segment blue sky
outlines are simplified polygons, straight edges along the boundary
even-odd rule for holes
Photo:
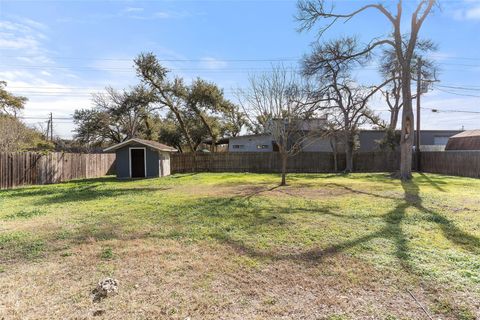
[[[273,60],[281,60],[283,64],[297,69],[299,59],[310,50],[310,44],[316,40],[316,32],[298,33],[294,18],[296,1],[20,1],[0,0],[0,80],[7,80],[9,90],[30,98],[24,113],[25,121],[32,124],[41,123],[50,111],[59,120],[55,120],[55,133],[63,137],[71,137],[73,126],[69,118],[75,109],[91,107],[90,95],[109,85],[119,89],[138,83],[131,61],[140,52],[153,51],[173,73],[189,80],[198,76],[215,82],[225,89],[226,96],[232,96],[232,90],[246,85],[248,74],[269,70]],[[480,114],[451,112],[451,110],[480,111],[480,0],[440,1],[441,5],[427,21],[422,32],[422,37],[434,40],[440,49],[430,57],[437,61],[441,69],[439,86],[423,96],[423,107],[439,109],[440,113],[433,113],[428,109],[422,110],[422,124],[425,129],[458,129],[463,126],[467,129],[480,128]],[[339,24],[319,40],[354,34],[365,42],[388,33],[390,29],[384,18],[372,11],[361,15],[346,24]],[[357,82],[364,84],[372,84],[379,80],[374,66],[357,71]],[[363,1],[336,1],[337,10],[347,12],[359,6]],[[386,118],[385,107],[380,98],[372,100],[372,106]],[[411,12],[418,1],[405,1],[407,11]],[[394,2],[384,1],[388,7]]]

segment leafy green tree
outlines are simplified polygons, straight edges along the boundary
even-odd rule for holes
[[[143,83],[149,87],[157,96],[157,102],[160,107],[168,108],[170,112],[174,115],[178,124],[184,135],[191,152],[195,152],[194,142],[193,141],[187,125],[183,116],[182,110],[185,110],[188,97],[188,89],[181,78],[175,78],[171,81],[168,77],[168,70],[164,67],[161,64],[157,58],[153,53],[141,53],[134,61],[136,68],[137,74]]]
[[[156,101],[156,96],[142,86],[137,86],[129,90],[118,91],[109,86],[104,93],[98,93],[93,96],[94,107],[91,109],[86,109],[76,110],[74,114],[74,122],[76,125],[76,139],[82,142],[93,146],[97,146],[112,142],[118,143],[134,137],[138,137],[151,139],[155,134],[151,127],[156,115],[151,112],[152,106]]]
[[[243,112],[241,111],[239,106],[229,101],[225,101],[223,106],[221,115],[222,127],[222,135],[224,136],[235,137],[239,135],[243,127],[247,126],[247,118]]]
[[[244,114],[239,111],[239,107],[224,97],[223,91],[214,83],[197,78],[188,86],[180,77],[168,78],[169,72],[152,53],[142,53],[135,60],[138,75],[143,83],[149,87],[156,96],[157,107],[161,109],[167,109],[169,113],[169,123],[175,123],[183,135],[182,143],[188,146],[191,152],[195,151],[201,142],[200,137],[204,139],[208,137],[212,140],[212,151],[220,136],[227,135],[235,136],[239,134],[246,121]],[[204,128],[199,127],[200,123]],[[207,137],[203,135],[207,132]]]
[[[21,96],[17,96],[11,93],[6,90],[7,83],[4,81],[0,81],[0,114],[4,114],[9,115],[16,117],[20,111],[24,110],[25,103],[29,100],[25,97]]]
[[[218,125],[218,121],[212,121],[212,117],[208,116],[217,114],[223,110],[225,98],[224,99],[222,90],[215,84],[198,78],[192,84],[189,89],[188,96],[187,107],[196,114],[207,130],[212,142],[212,152],[221,132],[221,126]]]

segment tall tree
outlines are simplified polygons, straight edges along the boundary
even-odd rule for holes
[[[346,172],[353,172],[353,154],[359,127],[367,122],[376,123],[380,120],[369,107],[368,103],[373,95],[392,80],[387,80],[378,86],[370,87],[359,85],[351,75],[351,71],[358,64],[362,64],[368,60],[361,55],[350,59],[342,59],[357,51],[357,42],[355,38],[348,37],[342,39],[331,41],[324,44],[315,46],[312,53],[304,59],[302,68],[304,76],[315,77],[318,81],[318,86],[315,90],[313,102],[318,104],[319,108],[328,113],[330,121],[335,129],[343,136],[343,143],[345,147],[346,159]]]
[[[164,67],[153,53],[141,53],[134,61],[137,73],[143,83],[149,86],[156,93],[158,103],[161,107],[165,107],[169,109],[175,117],[177,122],[181,129],[185,137],[191,152],[195,152],[195,147],[188,127],[182,115],[182,109],[186,109],[186,102],[188,98],[188,90],[182,79],[178,78],[171,80],[168,77],[168,70]]]
[[[420,0],[410,18],[409,31],[406,37],[402,25],[404,10],[403,0],[397,0],[396,10],[389,10],[382,4],[369,4],[362,6],[358,9],[348,13],[335,13],[333,6],[328,6],[326,0],[300,0],[297,4],[298,10],[297,19],[300,24],[300,31],[309,30],[314,27],[319,20],[326,20],[326,24],[319,28],[319,34],[320,36],[339,21],[347,21],[360,14],[368,10],[375,10],[384,17],[390,24],[392,28],[392,32],[390,37],[375,39],[362,50],[344,58],[346,59],[370,53],[376,48],[387,45],[395,51],[396,57],[400,66],[403,107],[402,110],[402,126],[400,146],[401,153],[400,164],[400,178],[403,180],[409,180],[412,176],[412,158],[414,133],[413,129],[414,123],[414,118],[412,106],[411,77],[412,78],[411,70],[415,49],[417,45],[420,31],[427,17],[428,17],[437,1],[435,0]]]
[[[149,90],[142,86],[137,86],[131,89],[119,91],[107,86],[105,93],[94,94],[93,99],[94,107],[91,109],[86,109],[76,110],[74,114],[74,121],[76,125],[76,139],[84,143],[98,146],[108,142],[118,143],[134,137],[151,138],[153,137],[144,135],[153,133],[148,127],[151,123],[149,119],[156,115],[151,113],[152,106],[156,101],[156,96]]]
[[[218,125],[218,121],[211,121],[211,115],[215,116],[223,111],[227,105],[222,91],[216,84],[197,78],[192,84],[189,89],[187,104],[187,107],[195,113],[203,124],[208,132],[211,139],[212,152],[214,150],[215,146],[221,132],[221,128]]]
[[[254,127],[261,128],[264,133],[271,134],[273,139],[278,147],[281,158],[281,186],[286,185],[286,177],[288,157],[292,156],[301,151],[304,144],[314,133],[314,131],[306,130],[305,126],[306,122],[312,115],[306,103],[308,99],[308,92],[297,78],[294,73],[288,71],[282,66],[273,67],[272,72],[250,76],[249,80],[250,84],[248,88],[244,90],[240,90],[241,103]]]
[[[240,109],[238,105],[231,102],[227,100],[224,103],[221,114],[222,128],[222,135],[224,136],[235,137],[239,135],[243,127],[247,125],[247,119],[244,113]]]
[[[9,115],[16,117],[18,113],[24,109],[25,103],[29,100],[25,97],[21,96],[17,96],[11,93],[6,90],[7,83],[4,81],[0,81],[0,114],[4,114]]]
[[[401,66],[397,58],[395,50],[388,48],[383,51],[380,61],[379,70],[384,80],[393,79],[385,88],[381,90],[390,112],[390,118],[387,129],[393,131],[396,129],[400,112],[403,106],[401,75]],[[435,80],[437,72],[437,67],[433,61],[424,57],[430,52],[437,50],[436,44],[429,40],[419,40],[417,44],[413,61],[411,67],[411,74],[417,74],[419,60],[422,59],[422,69],[421,67],[422,79],[425,81]],[[416,95],[412,95],[412,99],[416,99]]]

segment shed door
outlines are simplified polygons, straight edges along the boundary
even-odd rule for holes
[[[145,149],[130,149],[131,155],[131,174],[132,178],[136,178],[145,177]]]

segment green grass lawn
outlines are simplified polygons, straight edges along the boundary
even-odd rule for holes
[[[100,308],[105,318],[244,319],[300,318],[307,319],[352,319],[372,317],[376,319],[429,319],[410,293],[437,319],[480,319],[480,180],[429,174],[415,175],[413,182],[403,183],[384,174],[331,175],[327,174],[289,174],[287,187],[278,187],[279,175],[257,174],[186,174],[157,179],[122,181],[110,178],[77,181],[61,184],[0,191],[0,293],[0,318],[39,318],[90,317]],[[92,303],[89,293],[97,281],[106,276],[116,277],[121,285],[119,295],[97,303]]]

